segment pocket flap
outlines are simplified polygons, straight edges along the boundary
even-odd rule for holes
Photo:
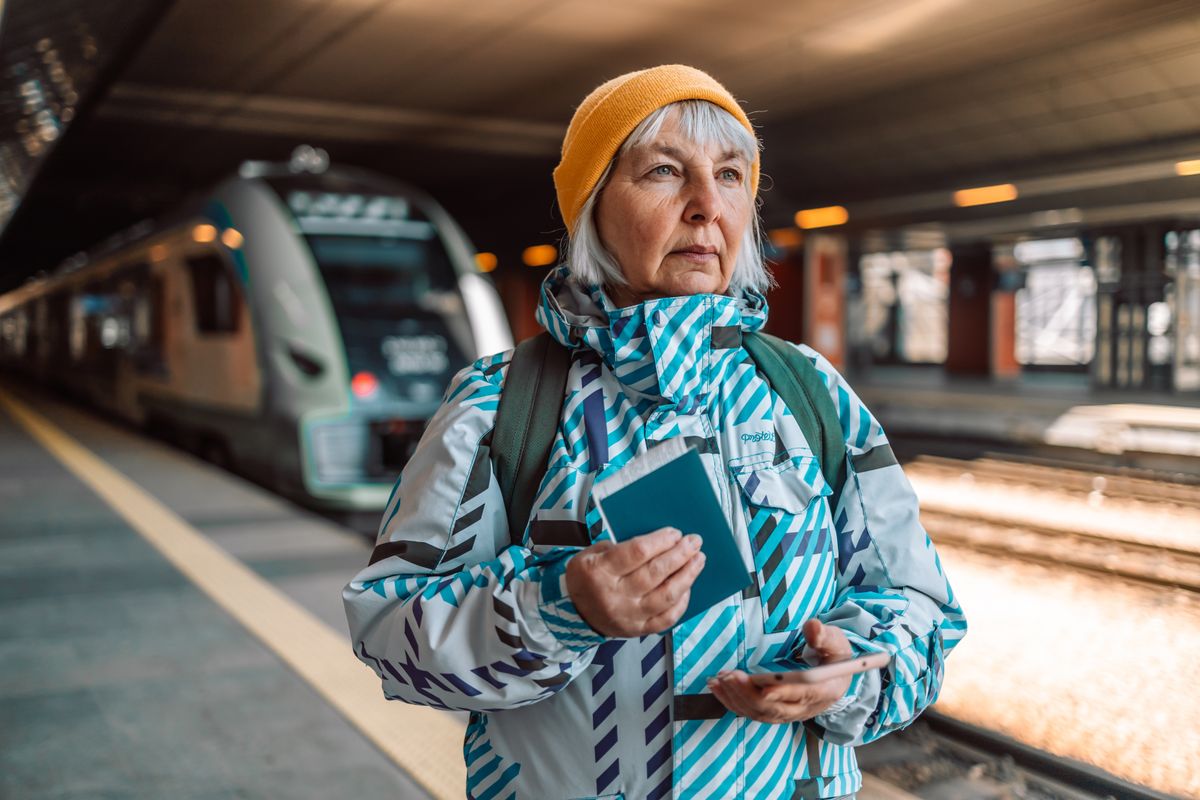
[[[813,455],[791,457],[781,463],[768,465],[731,467],[732,474],[748,502],[756,506],[777,508],[793,514],[803,513],[813,499],[820,496],[829,496],[832,492],[821,472],[819,461]]]

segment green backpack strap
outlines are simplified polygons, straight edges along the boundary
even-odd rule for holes
[[[492,434],[491,456],[508,515],[511,542],[516,541],[527,525],[537,491],[546,470],[562,410],[571,358],[570,351],[545,332],[518,344],[507,371]],[[742,343],[768,382],[792,412],[821,465],[823,476],[832,489],[831,507],[836,509],[846,476],[846,451],[840,420],[832,400],[816,367],[792,345],[767,333],[744,334]]]
[[[846,460],[846,447],[839,416],[820,374],[811,361],[790,344],[780,338],[764,333],[758,332],[743,335],[743,345],[776,393],[781,397],[796,419],[806,440],[813,449],[819,460],[824,478],[833,491],[830,507],[836,510],[847,473]]]
[[[491,457],[507,510],[511,543],[519,543],[528,522],[537,491],[548,465],[549,456],[558,428],[571,359],[569,350],[554,340],[547,331],[520,342],[516,348],[506,374],[495,420],[491,443]]]

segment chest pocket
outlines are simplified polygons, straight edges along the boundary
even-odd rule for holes
[[[836,594],[835,547],[828,503],[824,498],[832,493],[822,476],[819,463],[811,454],[789,458],[777,464],[730,466],[732,477],[739,486],[752,550],[765,634],[796,630],[810,617],[828,607]]]

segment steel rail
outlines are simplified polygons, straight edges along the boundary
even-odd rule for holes
[[[1059,785],[1074,790],[1092,794],[1099,798],[1119,798],[1123,800],[1179,800],[1179,798],[1124,780],[1086,763],[1053,754],[1018,741],[1003,734],[952,718],[934,711],[926,711],[920,718],[934,735],[950,746],[960,746],[992,756],[1011,758],[1015,765],[1036,779],[1043,779],[1052,786]]]
[[[1132,500],[1153,503],[1167,503],[1192,508],[1200,508],[1200,487],[1190,485],[1108,473],[1083,467],[1069,468],[991,457],[969,460],[937,456],[922,456],[906,465],[912,470],[959,474],[967,473],[982,481],[995,481],[1007,484],[1016,483],[1039,488],[1045,487],[1078,494],[1087,494],[1097,490],[1107,498]]]
[[[1066,565],[1076,569],[1121,577],[1158,586],[1174,586],[1200,593],[1200,553],[1182,548],[1115,539],[1102,535],[1012,524],[947,512],[922,510],[921,521],[935,543],[959,545],[975,550],[1017,558],[1045,565]]]

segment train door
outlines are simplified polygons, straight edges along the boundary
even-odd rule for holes
[[[252,331],[243,295],[230,263],[216,250],[200,250],[184,256],[184,292],[188,297],[187,308],[192,325],[181,327],[180,375],[171,382],[180,388],[191,403],[214,410],[252,413],[259,410],[261,379]]]
[[[146,323],[145,290],[148,280],[149,267],[144,263],[134,263],[120,269],[112,279],[114,285],[106,324],[110,327],[119,356],[115,368],[116,379],[113,394],[114,409],[117,414],[138,423],[144,421],[139,399],[139,380],[146,337]]]
[[[28,358],[27,364],[38,382],[44,383],[48,381],[47,364],[50,356],[51,342],[51,336],[49,320],[49,299],[43,295],[35,301],[33,315],[33,339],[27,350]]]
[[[105,408],[113,409],[115,403],[122,339],[120,304],[115,278],[109,276],[85,283],[74,298],[78,322],[77,335],[83,340],[72,343],[80,364],[78,375],[83,381],[79,388],[83,396]]]
[[[72,311],[73,307],[71,291],[65,288],[58,288],[47,298],[44,315],[41,320],[44,346],[42,363],[43,373],[42,377],[50,384],[58,388],[67,388],[66,378],[71,372],[72,355],[71,342],[75,337],[76,318]],[[68,320],[68,325],[55,324],[55,320]]]
[[[133,297],[131,313],[131,344],[130,357],[137,383],[146,380],[161,380],[167,377],[165,353],[166,339],[167,307],[166,277],[143,262],[135,268],[128,275],[132,288]]]

